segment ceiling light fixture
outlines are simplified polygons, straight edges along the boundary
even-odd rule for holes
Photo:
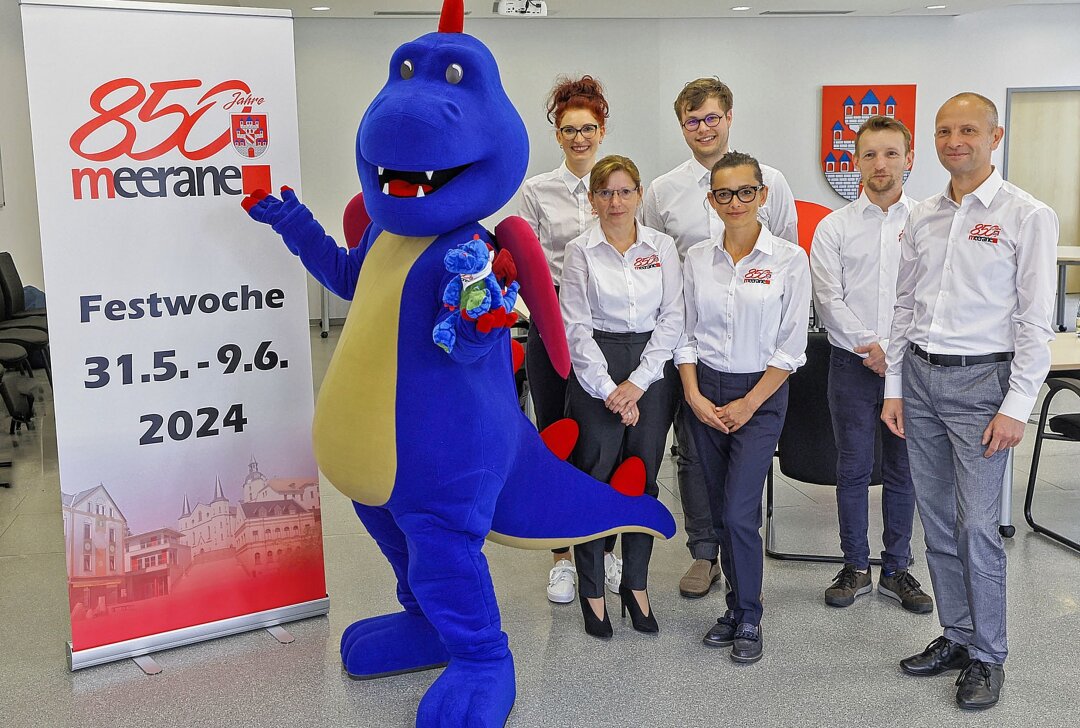
[[[732,11],[747,11],[751,9],[751,7],[749,6],[736,6],[731,8]]]
[[[926,9],[931,10],[936,10],[945,9],[947,6],[943,4],[939,4],[937,5],[932,5],[926,6]]]
[[[328,6],[313,6],[309,10],[319,12],[329,11],[332,9]]]

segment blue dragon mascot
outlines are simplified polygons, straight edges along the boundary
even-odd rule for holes
[[[348,676],[366,679],[446,666],[418,705],[417,726],[504,726],[516,696],[514,667],[483,548],[485,538],[514,547],[542,549],[583,542],[614,532],[639,531],[670,539],[676,528],[670,513],[655,499],[624,494],[641,490],[636,483],[615,483],[624,469],[643,487],[643,468],[619,468],[609,485],[591,479],[556,456],[518,407],[508,326],[514,318],[498,307],[476,319],[442,301],[445,290],[458,276],[444,265],[447,253],[465,241],[480,240],[516,263],[518,283],[556,367],[565,375],[570,371],[566,342],[550,276],[534,234],[523,220],[511,217],[498,226],[494,239],[477,221],[497,211],[513,196],[527,169],[528,141],[524,124],[504,92],[494,57],[479,40],[462,32],[462,0],[445,0],[439,30],[398,47],[391,60],[387,82],[365,112],[356,137],[356,162],[370,223],[356,249],[340,248],[287,186],[279,198],[259,190],[243,201],[251,218],[272,227],[322,285],[353,303],[318,396],[313,425],[314,456],[328,481],[353,500],[356,513],[394,570],[401,611],[351,623],[341,638],[341,657]],[[432,341],[435,329],[451,330],[455,343],[448,352]],[[554,436],[563,458],[573,443]]]

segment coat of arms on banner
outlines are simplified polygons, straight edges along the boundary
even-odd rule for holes
[[[895,118],[904,123],[912,135],[914,145],[916,85],[851,85],[822,87],[822,144],[820,158],[823,172],[831,187],[844,198],[853,201],[858,197],[861,188],[860,175],[854,163],[855,137],[861,125],[871,116],[882,115]],[[904,174],[905,181],[910,173],[909,169]]]
[[[233,145],[234,149],[242,156],[249,159],[261,156],[267,150],[268,140],[267,113],[252,113],[245,109],[245,113],[231,114],[231,125]]]

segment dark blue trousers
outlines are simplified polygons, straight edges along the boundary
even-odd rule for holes
[[[884,521],[882,563],[884,570],[907,569],[910,562],[910,544],[915,505],[914,487],[910,475],[906,442],[892,434],[880,419],[885,380],[864,365],[858,355],[834,346],[831,351],[828,384],[828,398],[838,456],[836,476],[837,501],[841,546],[846,562],[861,570],[869,568],[870,550],[868,540],[868,491],[875,459],[875,432],[880,430],[882,443],[882,513]]]
[[[731,589],[726,596],[727,606],[738,623],[760,624],[762,613],[763,548],[760,530],[762,523],[762,498],[765,481],[785,418],[788,399],[788,386],[786,382],[758,410],[750,420],[733,434],[725,434],[702,423],[694,416],[692,428],[713,512],[722,514],[717,530],[720,546],[720,565]],[[698,390],[715,405],[720,406],[746,395],[760,379],[763,373],[740,374],[722,373],[698,363]]]

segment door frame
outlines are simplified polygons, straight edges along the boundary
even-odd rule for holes
[[[1009,147],[1011,124],[1012,99],[1014,94],[1033,93],[1080,91],[1080,86],[1050,86],[1048,87],[1011,87],[1006,89],[1006,105],[1004,123],[1005,134],[1003,142],[1003,152],[1002,177],[1008,181]]]

